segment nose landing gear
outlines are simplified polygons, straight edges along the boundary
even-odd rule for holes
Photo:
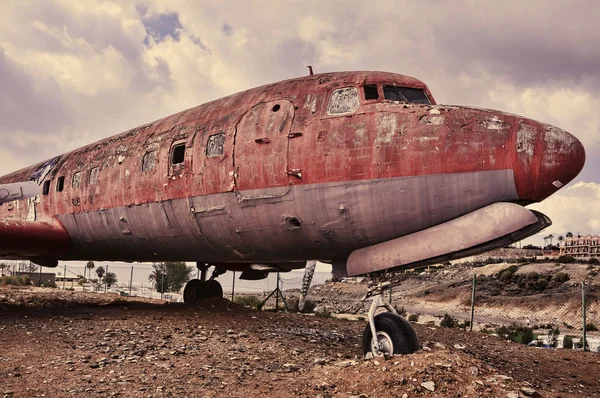
[[[209,280],[206,280],[206,272],[210,266],[204,263],[197,262],[197,267],[201,272],[201,279],[193,279],[187,282],[183,294],[184,303],[190,303],[202,299],[202,298],[223,297],[223,290],[221,285],[215,278],[227,271],[216,266]]]
[[[419,346],[418,338],[408,321],[399,315],[391,304],[384,299],[384,292],[392,286],[389,282],[379,283],[370,289],[365,296],[364,300],[372,296],[373,298],[368,315],[368,322],[363,334],[363,351],[366,357],[370,355],[375,356],[382,355],[409,354],[418,350]],[[376,315],[377,310],[381,308],[388,310]]]

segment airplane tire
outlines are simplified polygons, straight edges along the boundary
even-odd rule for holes
[[[406,344],[403,351],[407,352],[400,352],[403,354],[409,354],[415,352],[419,349],[419,341],[416,333],[408,321],[403,317],[397,314],[390,312],[385,312],[380,314],[381,317],[387,318],[393,321],[404,336]]]
[[[193,279],[188,281],[184,288],[183,297],[185,303],[192,303],[197,300],[201,298],[206,296],[206,287],[207,289],[206,283],[198,279]]]
[[[213,279],[214,280],[208,280],[206,283],[205,290],[206,288],[208,294],[206,295],[209,297],[217,297],[222,298],[223,296],[223,290],[221,284],[217,281]]]
[[[379,351],[385,354],[405,354],[409,353],[407,349],[408,345],[403,332],[400,330],[395,321],[387,317],[382,317],[381,314],[374,317],[377,340],[380,345]],[[363,351],[365,355],[370,352],[373,352],[372,332],[368,323],[367,324],[363,334]]]

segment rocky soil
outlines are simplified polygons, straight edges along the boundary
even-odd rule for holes
[[[54,289],[0,287],[0,395],[7,397],[69,396],[178,397],[416,397],[425,396],[448,397],[590,397],[600,395],[600,355],[587,352],[530,348],[480,333],[415,324],[423,348],[414,354],[366,361],[362,359],[361,340],[364,322],[327,318],[305,315],[251,310],[221,299],[203,301],[194,306],[105,294],[61,291]]]

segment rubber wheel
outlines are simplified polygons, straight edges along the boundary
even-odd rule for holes
[[[209,297],[217,297],[222,298],[223,296],[223,290],[221,284],[217,281],[213,279],[214,280],[210,280],[206,281],[206,289],[208,294],[206,295]]]
[[[404,335],[398,327],[395,321],[387,317],[383,317],[380,315],[375,316],[374,320],[377,336],[377,340],[380,346],[380,352],[387,354],[408,354],[407,345]],[[363,335],[363,351],[365,355],[370,352],[373,352],[372,341],[372,333],[369,325],[367,322]]]
[[[406,319],[399,315],[391,312],[385,312],[380,314],[381,317],[387,318],[393,321],[403,335],[406,345],[405,349],[403,354],[409,354],[415,352],[419,349],[419,341],[416,333],[409,322]]]
[[[185,303],[191,303],[203,297],[206,293],[206,283],[198,279],[193,279],[188,281],[184,288],[183,297]]]

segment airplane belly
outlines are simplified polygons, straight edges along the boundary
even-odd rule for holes
[[[72,238],[73,245],[67,259],[83,259],[133,261],[159,261],[170,260],[220,262],[283,262],[313,259],[329,260],[347,257],[353,250],[406,235],[450,220],[498,201],[513,201],[518,199],[512,170],[484,171],[290,186],[285,194],[272,195],[269,189],[235,193],[231,192],[89,212],[57,216]]]

